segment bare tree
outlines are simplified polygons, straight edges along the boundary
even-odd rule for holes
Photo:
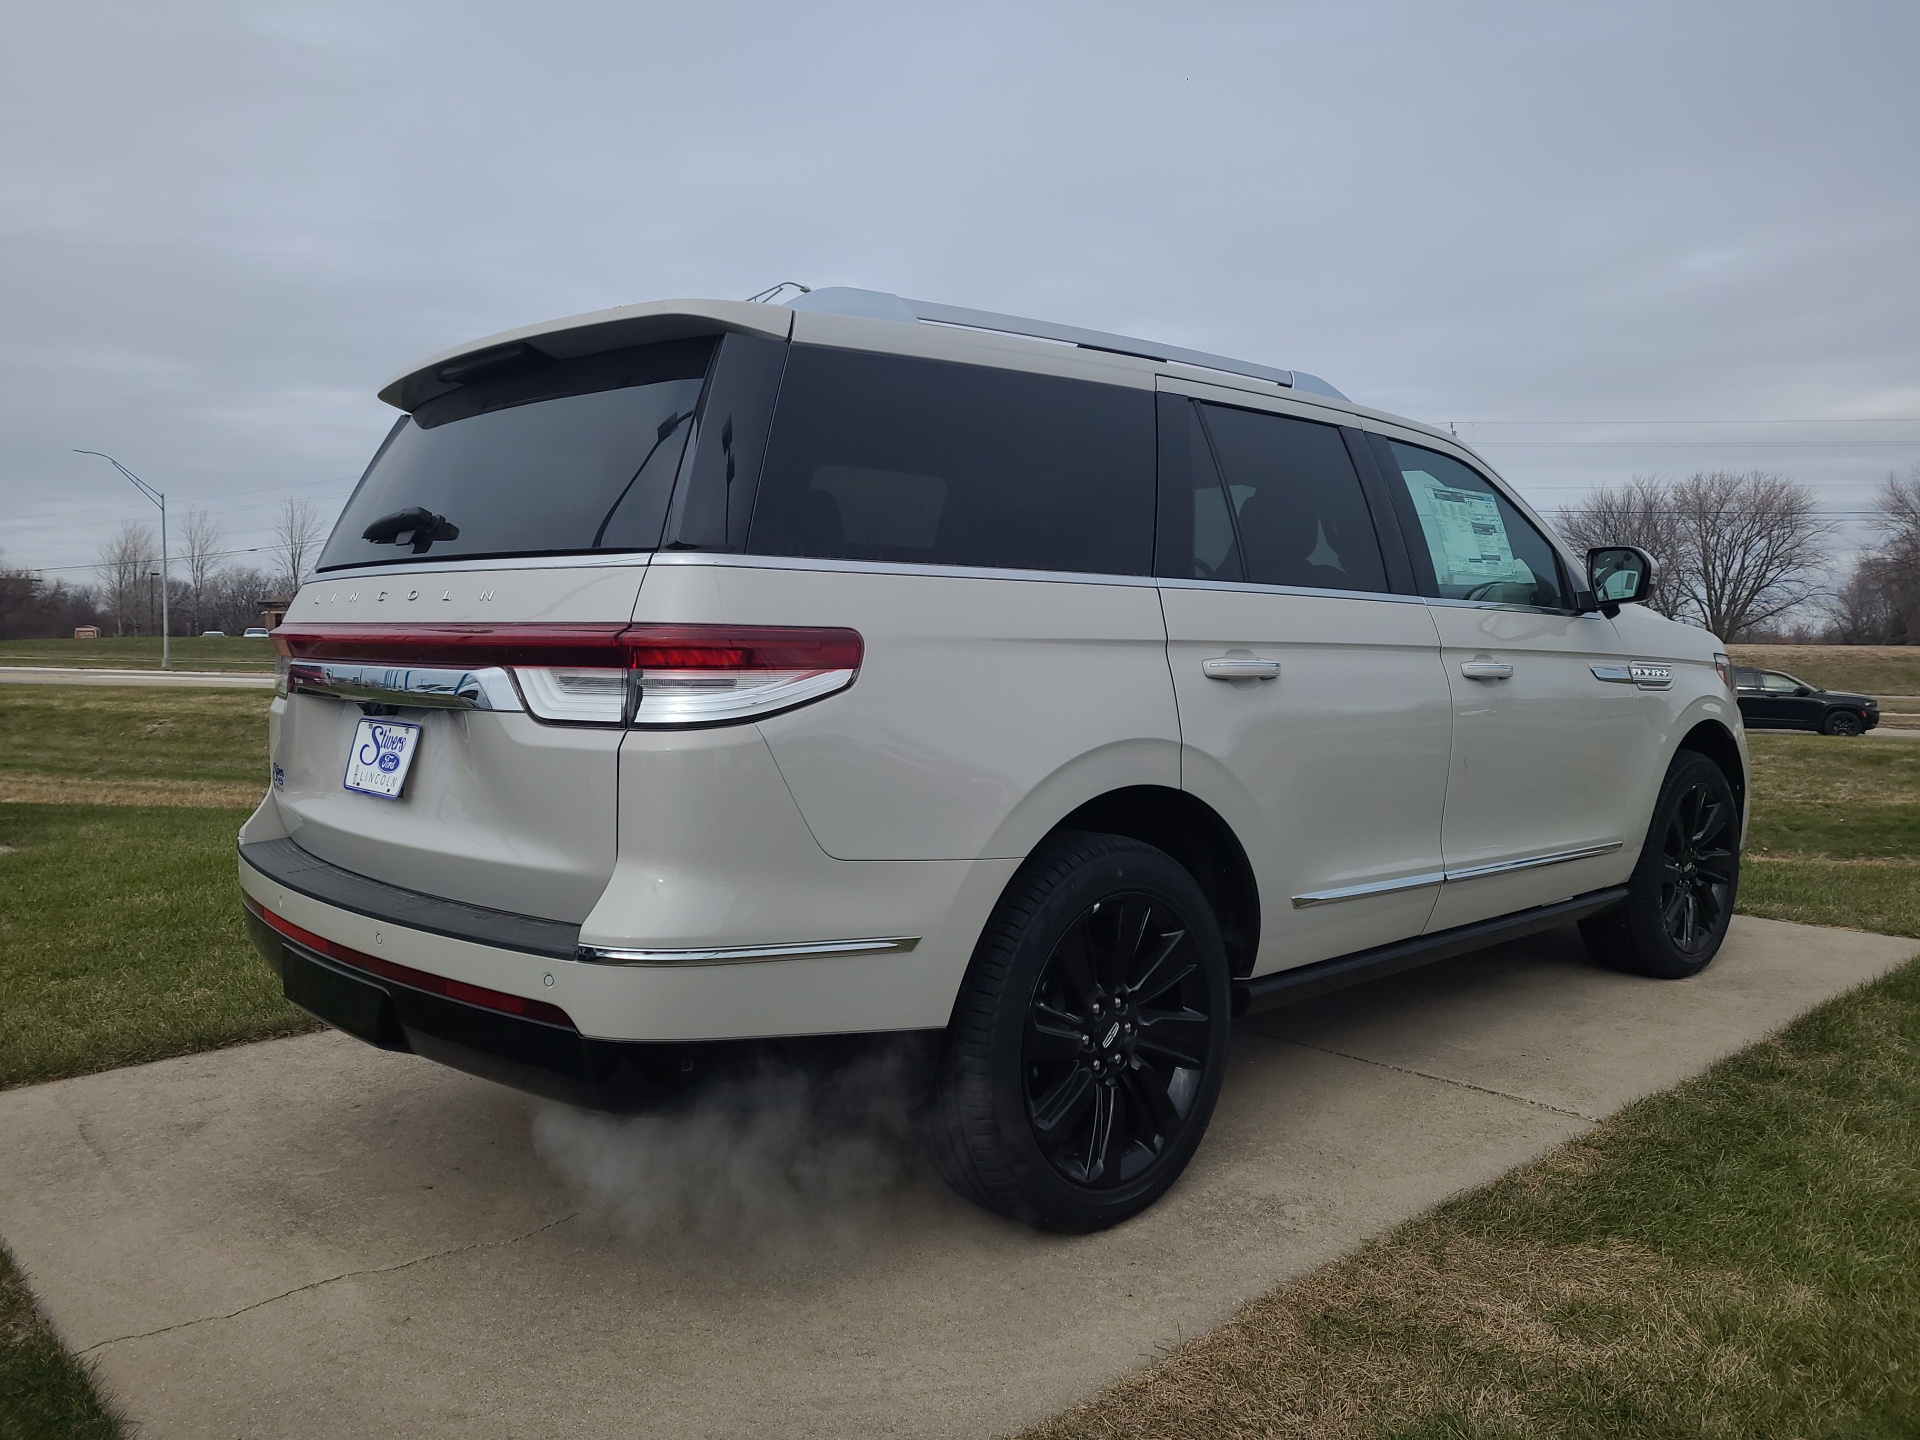
[[[222,527],[203,509],[188,510],[182,529],[185,562],[187,571],[186,584],[190,619],[189,632],[198,635],[202,629],[205,616],[208,584],[214,571],[224,537]]]
[[[126,521],[102,550],[99,566],[107,604],[113,614],[117,634],[125,635],[127,620],[132,617],[138,630],[138,612],[147,590],[149,573],[158,562],[158,549],[151,527],[135,521]]]
[[[1663,615],[1675,618],[1684,602],[1675,581],[1675,567],[1685,549],[1668,485],[1654,477],[1636,475],[1621,487],[1604,487],[1591,493],[1580,505],[1562,508],[1554,519],[1561,533],[1578,552],[1609,545],[1634,545],[1656,557],[1656,586],[1646,603]]]
[[[1784,476],[1756,470],[1738,474],[1722,471],[1696,473],[1672,486],[1672,502],[1686,556],[1674,579],[1687,605],[1707,629],[1729,642],[1779,619],[1819,594],[1833,525],[1820,519],[1811,491]]]
[[[1875,507],[1879,545],[1857,558],[1852,575],[1829,604],[1835,637],[1842,643],[1871,644],[1909,644],[1920,642],[1920,464],[1916,464],[1905,481],[1889,473]]]
[[[1654,554],[1663,571],[1652,604],[1664,614],[1697,622],[1729,642],[1772,625],[1819,594],[1832,525],[1819,517],[1811,491],[1784,476],[1754,470],[1741,474],[1702,471],[1676,482],[1638,476],[1621,488],[1600,490],[1583,505],[1563,510],[1558,518],[1563,534],[1576,545],[1636,544]]]
[[[306,576],[309,559],[324,532],[320,514],[309,500],[289,498],[285,501],[275,533],[275,555],[280,569],[275,582],[283,587],[286,598],[291,599]]]

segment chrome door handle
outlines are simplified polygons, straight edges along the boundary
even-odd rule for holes
[[[1210,679],[1227,681],[1245,679],[1265,680],[1278,678],[1281,672],[1281,661],[1252,657],[1229,656],[1204,659],[1202,663],[1203,673]]]
[[[1474,660],[1461,663],[1461,673],[1467,678],[1480,681],[1505,680],[1513,675],[1513,666],[1507,663],[1488,660]]]

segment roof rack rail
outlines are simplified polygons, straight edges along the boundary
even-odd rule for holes
[[[851,287],[821,287],[787,302],[790,308],[910,323],[924,322],[1000,332],[1166,362],[1175,362],[1265,380],[1300,392],[1320,394],[1345,401],[1349,398],[1316,376],[1126,336],[1004,314],[903,298],[894,294]]]

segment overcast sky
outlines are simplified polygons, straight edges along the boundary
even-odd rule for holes
[[[1086,5],[403,4],[97,4],[84,0],[8,0],[0,69],[0,545],[6,560],[80,580],[119,520],[152,512],[89,448],[110,452],[185,508],[204,503],[237,547],[261,544],[284,496],[309,496],[331,519],[393,417],[373,392],[396,371],[449,344],[542,318],[673,295],[741,298],[778,280],[856,285],[1138,334],[1318,373],[1358,400],[1458,429],[1544,510],[1630,473],[1761,466],[1807,481],[1836,515],[1861,511],[1881,477],[1920,458],[1920,6],[1884,4]],[[1514,421],[1705,421],[1763,424],[1522,425]]]

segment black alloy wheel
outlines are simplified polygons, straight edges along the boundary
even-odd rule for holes
[[[1824,733],[1830,736],[1851,737],[1863,734],[1864,727],[1860,716],[1852,711],[1837,709],[1827,715],[1822,728]]]
[[[1616,968],[1659,978],[1684,978],[1699,973],[1717,954],[1731,920],[1738,887],[1742,812],[1727,776],[1715,762],[1699,752],[1681,751],[1672,762],[1657,799],[1647,836],[1622,904],[1580,922],[1581,935],[1598,958]]]
[[[1206,897],[1190,874],[1162,850],[1126,837],[1069,832],[1052,838],[1022,864],[983,931],[956,1006],[938,1076],[917,1118],[923,1145],[943,1177],[957,1192],[990,1210],[1045,1229],[1079,1233],[1117,1224],[1151,1204],[1175,1182],[1204,1136],[1225,1072],[1230,1013],[1228,966],[1220,930]]]
[[[1663,835],[1659,906],[1667,935],[1677,952],[1691,957],[1715,943],[1731,910],[1737,865],[1734,846],[1737,828],[1731,799],[1703,777],[1678,793]]]
[[[1072,922],[1053,949],[1028,1007],[1023,1053],[1026,1112],[1036,1142],[1055,1171],[1076,1185],[1109,1190],[1137,1177],[1168,1151],[1187,1122],[1208,1061],[1211,997],[1185,921],[1171,906],[1149,894],[1131,891],[1095,902]]]

